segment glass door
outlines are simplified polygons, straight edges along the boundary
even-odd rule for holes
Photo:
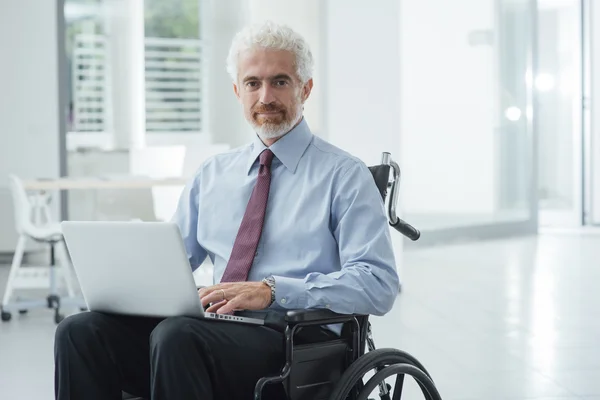
[[[399,159],[403,173],[402,207],[406,218],[424,231],[423,240],[444,241],[465,238],[481,238],[535,232],[537,228],[536,169],[536,131],[534,127],[534,87],[527,77],[534,70],[536,5],[534,0],[432,0],[412,1],[406,0],[401,3],[400,41],[401,67],[401,153]]]
[[[537,51],[538,69],[536,76],[531,78],[536,91],[538,106],[538,180],[539,222],[541,227],[562,228],[569,228],[581,226],[583,221],[583,163],[582,44],[582,7],[581,0],[538,0],[538,47]]]
[[[585,76],[584,83],[586,104],[585,105],[585,161],[584,165],[585,177],[585,224],[596,226],[600,225],[600,120],[597,116],[600,111],[600,76],[597,71],[600,60],[600,30],[598,26],[600,19],[600,4],[590,0],[585,0],[584,5],[584,29],[585,35],[584,58]],[[595,65],[595,70],[591,67]]]

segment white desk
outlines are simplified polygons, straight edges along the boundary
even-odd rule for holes
[[[61,191],[91,191],[90,196],[86,195],[87,200],[72,201],[72,204],[88,204],[92,207],[84,206],[86,214],[90,212],[97,218],[97,210],[99,206],[98,191],[107,190],[136,190],[143,189],[151,191],[149,203],[144,201],[141,202],[140,210],[149,210],[147,218],[157,218],[161,220],[170,218],[181,192],[181,188],[187,184],[189,179],[185,177],[174,177],[154,178],[146,176],[132,175],[109,175],[105,176],[73,177],[24,179],[22,183],[25,190],[31,192],[33,197],[43,196],[47,193]],[[42,209],[34,206],[33,212],[38,213]],[[142,196],[144,200],[148,199]]]
[[[66,177],[51,179],[42,179],[24,180],[23,185],[26,190],[37,191],[70,190],[105,189],[136,189],[151,188],[159,186],[184,186],[189,180],[183,177],[161,178],[153,178],[141,176],[110,176],[108,177]]]

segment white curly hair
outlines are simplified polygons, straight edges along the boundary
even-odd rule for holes
[[[272,21],[266,21],[261,23],[248,26],[237,34],[233,39],[227,59],[227,70],[233,82],[236,83],[238,78],[238,61],[240,53],[246,50],[257,48],[263,48],[277,50],[286,50],[295,53],[295,62],[297,75],[303,84],[312,78],[314,65],[313,57],[308,44],[302,36],[286,25],[276,23]]]

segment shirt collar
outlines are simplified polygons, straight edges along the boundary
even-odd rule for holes
[[[303,117],[298,125],[274,143],[270,148],[278,160],[293,173],[294,173],[301,158],[312,139],[313,135]],[[255,135],[252,146],[247,168],[247,172],[249,173],[261,152],[267,148],[258,135]]]

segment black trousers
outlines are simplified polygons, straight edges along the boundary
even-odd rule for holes
[[[55,399],[60,400],[121,400],[122,391],[151,400],[235,400],[252,399],[255,385],[259,378],[278,373],[285,362],[283,334],[268,327],[183,317],[175,317],[164,319],[125,316],[93,312],[85,312],[65,318],[57,328],[55,340]],[[315,330],[302,332],[302,341],[319,341],[329,339],[332,335],[319,328]],[[282,386],[276,385],[264,390],[266,399],[284,399]]]

